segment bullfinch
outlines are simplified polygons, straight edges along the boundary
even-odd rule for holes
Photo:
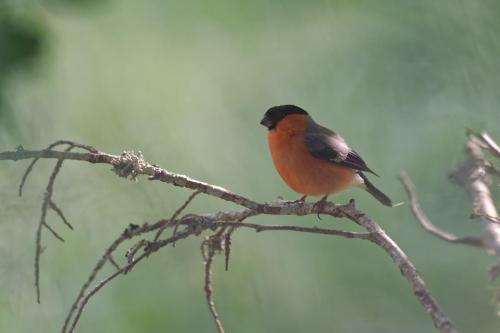
[[[274,165],[280,175],[290,188],[303,195],[300,200],[304,201],[307,196],[323,196],[319,202],[324,203],[329,195],[341,192],[351,186],[360,187],[364,189],[384,205],[393,207],[392,201],[369,181],[363,172],[368,172],[379,176],[370,169],[358,153],[350,147],[340,135],[316,123],[304,109],[294,105],[281,105],[272,107],[266,112],[260,123],[268,129],[267,139],[269,148]]]

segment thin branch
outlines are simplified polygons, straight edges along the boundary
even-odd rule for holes
[[[438,330],[443,333],[453,333],[457,332],[451,321],[447,318],[431,295],[419,274],[404,252],[398,246],[380,227],[376,222],[355,208],[353,201],[346,205],[338,205],[327,202],[323,205],[316,205],[312,203],[279,201],[264,203],[259,203],[238,194],[233,193],[223,188],[195,180],[183,175],[176,174],[146,162],[140,153],[126,152],[119,156],[109,154],[97,151],[86,153],[79,153],[52,150],[30,151],[20,149],[17,151],[0,153],[0,160],[15,160],[34,158],[51,158],[77,160],[93,163],[103,163],[112,165],[115,172],[120,176],[134,179],[139,175],[148,175],[150,180],[158,180],[175,186],[187,188],[246,207],[237,211],[222,212],[200,215],[187,215],[180,219],[182,224],[191,220],[185,231],[176,233],[172,237],[151,242],[147,242],[143,254],[126,265],[106,279],[90,292],[85,294],[88,286],[101,268],[101,261],[107,262],[114,249],[109,252],[105,259],[99,261],[77,299],[74,306],[78,306],[78,311],[72,325],[72,331],[79,319],[85,306],[93,295],[106,284],[117,276],[128,271],[144,258],[157,251],[164,246],[191,235],[198,235],[205,230],[212,229],[221,238],[228,228],[239,226],[247,226],[256,230],[274,230],[325,233],[315,228],[299,230],[303,227],[276,226],[268,228],[251,224],[238,222],[243,219],[260,214],[277,215],[291,215],[300,216],[319,213],[336,217],[345,217],[354,222],[366,230],[367,234],[363,236],[337,231],[328,231],[337,236],[367,239],[383,248],[399,269],[410,285],[419,302],[430,316]],[[156,231],[168,223],[168,220],[161,220],[154,225]],[[72,306],[71,314],[75,311]]]
[[[232,240],[231,239],[233,233],[235,229],[233,226],[224,236],[224,263],[225,271],[228,271],[229,267],[229,261],[230,257]]]
[[[193,215],[187,215],[181,219],[179,223],[188,227],[187,231],[189,235],[196,235],[204,230],[217,229],[221,227],[236,227],[249,228],[259,231],[294,231],[339,236],[350,238],[356,238],[369,240],[384,248],[400,269],[403,275],[410,283],[414,292],[418,299],[430,315],[440,332],[456,332],[454,326],[442,312],[437,304],[430,294],[420,276],[413,265],[397,245],[370,219],[356,210],[352,204],[338,206],[331,203],[326,203],[323,214],[334,215],[339,215],[337,211],[332,211],[332,207],[336,208],[340,207],[349,219],[358,219],[360,224],[373,231],[368,233],[354,233],[335,230],[316,228],[309,228],[293,226],[270,226],[246,223],[235,222],[237,215],[244,216],[249,213],[245,210],[213,213],[199,216]],[[158,249],[166,241],[157,241],[152,248]],[[143,258],[142,254],[138,259],[134,260],[131,264],[135,265]],[[156,223],[154,226],[162,226],[167,220],[163,220]],[[234,220],[224,222],[217,219],[223,217]],[[274,204],[278,207],[284,207],[287,203]],[[304,203],[305,206],[314,205],[313,203]],[[294,215],[292,211],[285,215]],[[312,209],[309,214],[316,214]],[[184,232],[175,235],[185,235]],[[290,205],[296,205],[292,201]],[[216,220],[209,220],[214,217]],[[153,225],[149,228],[154,229]]]
[[[123,242],[134,237],[156,229],[163,225],[167,221],[161,220],[154,225],[144,224],[143,226],[131,225],[116,239],[111,244],[105,251],[101,258],[96,264],[86,281],[81,288],[67,315],[61,332],[65,333],[70,321],[80,302],[85,296],[86,291],[95,279],[97,275],[108,260],[112,259],[112,254],[117,248]],[[118,271],[121,272],[121,268],[118,267]]]
[[[174,213],[171,217],[170,216],[169,223],[170,223],[176,219],[180,214],[191,202],[197,195],[202,193],[198,190],[190,194],[190,195],[187,199]],[[169,224],[165,224],[162,228],[159,229],[154,239],[154,242],[158,240],[162,233],[168,225]],[[178,228],[178,224],[175,224],[173,231],[174,235],[177,232]]]
[[[136,243],[130,248],[127,250],[126,254],[127,262],[129,265],[133,263],[136,259],[136,255],[139,251],[140,250],[146,248],[149,242],[147,240],[143,239],[142,239]]]
[[[401,273],[407,280],[410,284],[414,294],[420,303],[432,319],[435,326],[440,333],[454,333],[458,332],[454,325],[441,309],[427,288],[419,273],[413,264],[401,249],[382,229],[377,223],[362,213],[356,210],[353,206],[344,210],[345,215],[351,220],[355,221],[368,231],[372,236],[372,241],[384,249],[398,267]]]
[[[81,301],[77,311],[75,317],[69,330],[69,333],[73,333],[77,325],[86,306],[91,298],[102,288],[117,277],[121,275],[125,274],[129,272],[140,262],[151,254],[158,251],[159,249],[176,241],[185,238],[193,234],[189,230],[181,233],[178,233],[167,239],[151,243],[151,246],[145,249],[144,253],[143,253],[137,258],[132,262],[125,265],[119,270],[114,273],[103,280],[95,287],[85,295],[82,295]],[[62,331],[64,333],[65,331],[65,326]]]
[[[57,239],[62,242],[65,242],[64,238],[57,233],[51,226],[44,221],[40,224],[48,230],[49,230],[52,235]]]
[[[92,153],[98,153],[98,150],[90,146],[66,140],[60,140],[55,142],[48,146],[45,150],[48,151],[58,146],[63,145],[69,145],[70,147],[74,147],[81,148],[88,151]],[[22,197],[23,188],[28,177],[32,170],[34,166],[42,156],[36,156],[30,164],[23,175],[18,191],[18,195]],[[24,149],[20,146],[16,151],[20,153],[24,153]],[[68,151],[70,150],[65,150]]]
[[[410,200],[411,209],[416,219],[425,230],[435,236],[445,241],[452,243],[463,244],[481,248],[485,248],[484,247],[481,237],[459,237],[443,230],[433,224],[422,210],[419,203],[415,186],[408,175],[402,171],[399,178],[405,189]]]
[[[450,180],[464,188],[468,193],[472,200],[472,210],[473,214],[479,217],[482,233],[482,240],[485,248],[490,254],[500,255],[500,224],[496,223],[499,216],[489,188],[490,182],[489,176],[485,167],[486,162],[482,148],[485,144],[484,139],[490,137],[484,132],[479,139],[476,135],[469,134],[465,147],[466,159],[462,162],[449,173]],[[490,144],[486,144],[491,147],[492,140],[490,140]]]
[[[352,232],[340,230],[322,228],[314,227],[306,227],[283,225],[266,225],[251,223],[230,222],[218,221],[209,222],[212,226],[217,227],[229,226],[235,228],[248,228],[253,229],[257,232],[270,231],[285,231],[300,232],[314,234],[319,234],[337,236],[344,237],[350,239],[362,239],[366,240],[373,241],[372,234],[363,232]]]
[[[123,270],[119,270],[114,273],[103,280],[84,297],[77,312],[74,320],[69,330],[70,333],[73,333],[77,325],[85,307],[89,301],[98,291],[115,278],[123,273]]]
[[[207,304],[210,312],[216,325],[217,329],[219,333],[225,333],[224,328],[217,312],[213,296],[212,275],[212,266],[215,252],[211,243],[211,239],[209,236],[202,244],[202,254],[204,258],[205,264],[205,268],[204,289],[206,297]]]
[[[425,230],[443,240],[453,243],[461,243],[481,248],[490,254],[500,256],[500,218],[489,187],[491,184],[490,175],[500,173],[494,162],[486,159],[483,151],[490,151],[495,157],[500,157],[500,146],[485,132],[478,134],[469,129],[466,134],[467,138],[465,146],[466,159],[455,166],[449,173],[449,179],[466,190],[472,200],[472,213],[469,218],[477,218],[482,231],[479,237],[464,237],[460,238],[436,227],[426,216],[419,206],[415,187],[408,176],[402,172],[400,178],[410,198],[412,210],[417,220]],[[495,280],[500,273],[500,263],[489,268],[490,277]]]
[[[79,313],[76,318],[76,322],[71,326],[74,328],[90,298],[102,287],[120,274],[128,272],[132,268],[146,256],[164,246],[172,243],[179,239],[194,235],[200,232],[200,230],[206,230],[229,227],[254,229],[258,232],[263,231],[290,231],[337,236],[351,238],[370,239],[369,233],[359,233],[313,227],[313,228],[277,225],[265,225],[236,222],[210,221],[211,214],[207,214],[200,216],[188,215],[184,218],[176,221],[180,225],[184,225],[189,228],[181,233],[177,233],[169,239],[161,241],[152,242],[147,251],[137,258],[131,261],[117,272],[104,280],[93,290],[85,296],[85,292],[105,263],[105,262],[122,242],[133,237],[158,229],[166,225],[172,226],[165,220],[161,220],[152,225],[146,224],[140,227],[135,226],[126,230],[105,252],[101,259],[93,270],[92,273],[82,288],[70,311],[65,322],[62,332],[66,332],[67,324],[71,318],[75,310],[79,307]],[[226,212],[222,215],[231,216],[237,213],[236,212]],[[205,256],[205,261],[209,258]],[[210,247],[214,248],[213,243]],[[221,237],[221,234],[215,236]]]
[[[479,136],[487,145],[489,149],[495,156],[500,158],[500,147],[491,137],[488,133],[484,132],[482,132]]]
[[[56,212],[63,222],[68,228],[72,230],[74,229],[73,227],[68,221],[64,215],[61,209],[51,200],[49,202],[49,207]]]
[[[53,189],[54,183],[64,161],[64,158],[60,158],[54,167],[45,191],[42,203],[40,221],[36,233],[35,258],[35,284],[37,303],[40,303],[40,286],[39,282],[40,264],[40,258],[42,251],[41,240],[42,242],[42,227],[46,227],[56,238],[64,242],[64,239],[53,229],[47,224],[46,219],[47,211],[52,201]],[[36,162],[36,158],[29,167],[27,172],[23,178],[19,192],[21,195],[22,191],[22,186],[29,172],[33,167]],[[63,151],[67,153],[75,146],[71,145]],[[62,144],[61,142],[57,142],[49,147],[56,145]]]
[[[120,266],[119,265],[116,261],[112,255],[111,256],[110,254],[108,259],[111,264],[117,269],[115,270],[120,270]]]
[[[84,153],[68,152],[52,150],[40,150],[36,151],[25,150],[9,151],[0,153],[0,160],[10,160],[15,161],[34,158],[49,158],[85,161],[91,163],[102,163],[112,165],[119,175],[123,177],[134,177],[138,175],[148,175],[150,180],[157,180],[177,186],[196,190],[221,199],[233,202],[239,205],[252,209],[259,208],[260,204],[254,201],[233,193],[221,187],[195,180],[183,175],[176,174],[148,163],[129,152],[125,152],[120,156],[100,152],[90,153]]]
[[[41,157],[35,157],[28,167],[23,175],[22,179],[20,183],[18,191],[18,194],[21,198],[25,183],[34,166],[38,161]],[[60,145],[69,144],[67,141],[62,141],[62,140],[54,143],[48,146],[45,150],[49,150],[55,147]],[[17,150],[17,151],[22,153],[24,150],[21,145]]]

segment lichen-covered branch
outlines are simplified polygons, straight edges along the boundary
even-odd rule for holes
[[[211,280],[211,264],[215,253],[224,252],[228,258],[229,250],[230,234],[242,228],[253,229],[258,232],[268,231],[301,232],[367,240],[379,246],[387,253],[409,284],[418,301],[429,315],[438,331],[444,333],[453,333],[457,331],[430,293],[420,275],[410,260],[397,244],[389,237],[375,221],[356,208],[353,201],[344,205],[339,205],[329,202],[323,205],[304,202],[292,202],[280,200],[271,202],[261,203],[231,192],[218,186],[212,185],[177,174],[145,161],[141,153],[126,152],[118,156],[102,152],[90,147],[73,143],[74,147],[83,148],[88,152],[78,152],[54,150],[54,145],[44,150],[32,151],[19,148],[15,151],[11,151],[0,153],[0,160],[13,160],[51,158],[61,160],[73,160],[109,164],[119,176],[135,179],[140,175],[146,175],[151,180],[157,180],[222,199],[243,207],[238,210],[217,212],[199,215],[188,214],[178,217],[189,204],[195,193],[184,203],[170,219],[161,220],[154,224],[131,225],[110,245],[96,265],[80,291],[68,314],[62,332],[73,331],[90,299],[103,287],[118,276],[126,274],[140,262],[167,245],[191,236],[197,236],[204,232],[209,232],[208,241],[203,241],[204,254],[206,263],[205,288],[208,304],[219,331],[223,330],[213,299]],[[243,222],[248,218],[259,214],[278,215],[291,215],[300,216],[317,213],[352,220],[367,232],[351,232],[322,228],[279,225],[262,225]],[[141,238],[132,245],[127,254],[127,262],[114,273],[100,282],[95,288],[88,290],[106,262],[112,263],[112,255],[120,244],[140,236]],[[166,227],[175,228],[182,225],[182,230],[174,232],[169,238],[161,238],[162,232]],[[33,162],[29,168],[29,173],[33,168]],[[62,141],[70,146],[72,142]]]
[[[482,239],[485,249],[491,254],[500,256],[500,224],[499,215],[494,201],[489,188],[491,181],[485,167],[486,159],[482,147],[485,143],[489,147],[498,147],[494,141],[485,133],[478,136],[474,134],[470,133],[466,142],[465,147],[466,159],[455,167],[449,174],[450,180],[464,188],[470,196],[472,200],[472,216],[479,219],[482,231]],[[490,141],[484,142],[480,137],[487,137]],[[496,150],[490,150],[495,152]]]
[[[465,148],[466,159],[458,164],[449,172],[449,179],[466,190],[472,201],[472,211],[471,218],[478,219],[481,231],[479,236],[458,237],[437,227],[430,221],[422,210],[418,201],[417,194],[414,184],[406,173],[401,174],[400,179],[409,197],[412,211],[416,219],[427,232],[447,242],[464,244],[480,248],[492,255],[500,256],[500,218],[490,190],[491,182],[490,178],[493,174],[500,175],[495,164],[485,156],[485,152],[489,152],[495,157],[500,157],[500,146],[485,132],[478,134],[468,130]],[[493,281],[500,275],[500,264],[496,263],[488,270]],[[495,305],[500,306],[500,300]]]

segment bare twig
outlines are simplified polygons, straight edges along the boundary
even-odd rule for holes
[[[74,332],[75,329],[83,312],[84,309],[91,297],[92,297],[103,287],[118,276],[124,272],[121,270],[119,270],[114,273],[103,280],[94,288],[86,295],[84,296],[82,301],[71,326],[69,330],[70,333]],[[62,331],[65,332],[65,330]]]
[[[476,237],[458,237],[436,227],[426,216],[419,205],[415,188],[409,177],[405,173],[401,174],[400,178],[410,198],[412,210],[417,220],[425,230],[437,237],[448,242],[465,244],[481,248],[490,254],[500,256],[500,218],[489,188],[491,181],[489,175],[499,172],[493,161],[486,160],[482,150],[490,151],[495,157],[500,157],[500,147],[485,131],[479,134],[467,129],[467,140],[465,146],[466,159],[453,168],[449,173],[450,180],[465,189],[472,199],[472,213],[469,217],[479,219],[482,231],[481,235]],[[500,272],[498,263],[489,269],[492,280],[496,279]]]
[[[344,237],[349,238],[370,239],[370,234],[366,233],[352,232],[314,227],[309,228],[305,227],[272,225],[265,225],[226,221],[214,221],[214,214],[206,214],[200,216],[188,215],[174,222],[180,225],[187,226],[188,230],[181,233],[184,238],[190,235],[195,235],[204,230],[208,230],[226,228],[248,228],[258,231],[291,231]],[[90,285],[95,279],[98,273],[119,245],[125,241],[134,237],[160,229],[169,221],[167,220],[161,220],[154,224],[145,224],[141,226],[132,225],[123,232],[121,236],[112,243],[105,252],[92,271],[92,272],[80,291],[67,316],[62,332],[66,332],[68,324],[74,312],[84,297],[86,291]],[[141,255],[137,258],[129,258],[128,265],[124,268],[119,268],[124,272],[128,271],[143,257]],[[142,240],[132,247],[134,256],[139,249],[138,243],[141,249],[148,245]],[[245,215],[245,211],[233,211],[218,215],[233,216],[237,214]],[[170,242],[172,243],[178,238],[175,238]],[[168,226],[173,226],[169,222]],[[127,256],[132,255],[127,252]],[[154,247],[149,246],[150,249]]]
[[[44,221],[40,224],[47,229],[55,238],[62,242],[65,242],[64,238],[57,233],[51,226]]]
[[[424,229],[433,235],[443,240],[451,243],[455,243],[468,245],[483,248],[483,243],[480,237],[459,237],[443,230],[437,227],[430,221],[422,210],[419,204],[415,187],[413,183],[409,177],[404,171],[400,175],[400,179],[407,193],[410,200],[410,205],[413,213],[416,219]]]
[[[69,145],[70,147],[74,147],[81,148],[88,151],[92,153],[98,153],[98,150],[90,146],[66,140],[60,140],[53,143],[46,148],[45,151],[48,151],[58,146],[63,145]],[[42,156],[37,156],[39,157],[34,157],[33,161],[30,164],[23,175],[18,191],[19,196],[22,196],[22,191],[28,176],[31,172],[34,166]],[[21,145],[17,150],[19,152],[23,154],[24,150]],[[65,150],[68,151],[70,150]]]
[[[108,259],[111,264],[117,269],[115,270],[120,270],[120,266],[119,265],[116,261],[112,255],[111,256],[110,254]]]
[[[35,264],[35,284],[37,303],[40,303],[40,287],[39,283],[40,263],[40,258],[42,251],[42,247],[41,243],[42,237],[42,227],[46,227],[58,240],[65,241],[62,237],[46,223],[46,217],[48,208],[51,206],[53,191],[53,185],[64,161],[64,158],[60,158],[55,165],[48,182],[42,203],[40,221],[36,233]],[[37,160],[36,158],[30,165],[24,176],[18,193],[21,195],[22,191],[22,187],[30,170],[32,169]],[[75,146],[70,145],[64,152],[68,152]]]
[[[85,296],[86,291],[95,279],[97,275],[108,260],[111,262],[112,254],[120,244],[129,239],[134,237],[156,229],[166,223],[165,219],[160,221],[153,225],[145,224],[143,226],[131,225],[114,241],[111,244],[106,250],[101,258],[96,264],[88,278],[81,288],[65,319],[65,321],[62,329],[62,333],[66,332],[69,323],[80,302]],[[121,273],[122,268],[118,267],[118,271]]]
[[[500,146],[490,137],[488,133],[484,132],[482,132],[479,136],[487,145],[489,149],[495,156],[500,158]]]
[[[235,229],[233,226],[224,236],[224,259],[225,259],[224,263],[225,271],[228,271],[229,267],[229,263],[231,248],[231,236]]]
[[[74,329],[89,299],[100,289],[116,277],[127,272],[146,257],[168,244],[192,235],[196,236],[205,230],[213,230],[212,239],[217,239],[217,251],[223,251],[225,233],[238,228],[251,228],[257,231],[295,231],[363,239],[368,240],[383,248],[393,261],[410,285],[417,299],[429,315],[437,329],[443,333],[453,333],[458,331],[442,311],[431,295],[413,264],[399,247],[380,227],[376,222],[355,208],[354,201],[345,205],[338,205],[328,202],[320,206],[312,203],[279,201],[260,203],[220,187],[195,180],[183,175],[176,174],[144,161],[141,153],[124,152],[120,157],[95,150],[85,153],[51,150],[31,151],[20,149],[15,151],[0,153],[0,160],[15,160],[34,158],[49,158],[77,160],[98,163],[111,164],[118,175],[134,179],[139,175],[148,175],[150,180],[157,180],[177,186],[187,188],[243,206],[241,210],[218,212],[200,215],[186,215],[180,219],[162,220],[152,225],[136,226],[117,239],[106,251],[104,255],[98,262],[87,281],[82,288],[68,315],[63,329],[64,333],[73,314],[77,311],[72,323],[70,331]],[[87,290],[104,264],[120,244],[127,239],[154,230],[156,234],[163,227],[177,224],[186,225],[186,229],[166,239],[158,238],[153,242],[144,241],[143,253],[130,261],[118,271],[104,280],[87,294]],[[260,214],[300,216],[319,213],[336,217],[345,217],[362,227],[368,233],[357,233],[326,229],[291,226],[266,226],[240,222],[247,218]],[[210,272],[211,262],[207,268]]]
[[[135,257],[138,252],[142,249],[143,249],[148,245],[148,241],[144,239],[141,239],[141,240],[135,243],[132,247],[127,250],[126,254],[127,262],[129,265],[133,263],[135,261],[136,257]]]
[[[74,229],[73,227],[68,221],[64,215],[61,209],[51,200],[50,199],[49,204],[50,208],[56,212],[63,222],[68,228],[72,230]]]
[[[344,211],[347,217],[353,221],[355,221],[372,234],[372,241],[376,244],[383,248],[400,270],[401,274],[405,277],[410,284],[414,294],[432,319],[435,326],[439,332],[453,333],[458,332],[453,324],[443,312],[427,288],[423,280],[415,267],[398,245],[382,230],[380,226],[371,219],[362,213],[356,210],[352,204],[352,208],[350,207]]]
[[[192,193],[191,194],[187,199],[174,213],[169,220],[170,224],[172,220],[173,222],[191,202],[197,195],[201,193],[201,192],[197,190]],[[158,240],[162,233],[164,231],[168,224],[166,224],[161,228],[159,229],[155,236],[154,241]],[[175,224],[173,231],[174,235],[177,232],[178,228],[178,224]]]
[[[79,302],[85,297],[85,292],[94,280],[98,273],[104,265],[109,259],[110,254],[126,239],[122,235],[109,246],[102,257],[95,266],[86,282],[82,286],[78,295],[74,302],[70,308],[69,312],[65,319],[61,333],[65,333],[69,324],[69,323],[74,312],[77,310]],[[121,269],[114,273],[117,274],[121,274]]]
[[[314,234],[321,234],[325,235],[338,236],[350,239],[362,239],[366,240],[373,241],[373,237],[371,233],[359,232],[352,232],[340,230],[314,227],[306,227],[283,225],[264,225],[260,224],[248,223],[217,221],[212,222],[205,222],[215,227],[220,227],[229,226],[235,228],[246,228],[253,229],[257,232],[270,231],[285,231],[300,232]]]
[[[91,163],[109,164],[113,166],[115,170],[119,170],[118,174],[124,177],[142,175],[150,176],[149,180],[157,180],[177,186],[197,190],[203,193],[252,209],[260,207],[260,204],[254,201],[233,193],[221,187],[195,180],[183,175],[176,174],[148,163],[139,163],[140,159],[136,159],[132,161],[132,157],[137,155],[126,152],[120,156],[109,154],[103,152],[85,153],[81,153],[52,150],[40,150],[36,151],[24,150],[10,151],[0,153],[0,160],[10,160],[15,161],[34,158],[49,158],[85,161]],[[131,162],[135,162],[130,169]]]
[[[430,315],[440,332],[457,332],[450,320],[446,317],[430,294],[416,269],[399,247],[369,218],[355,209],[353,204],[343,205],[336,205],[332,203],[326,203],[321,214],[336,216],[342,214],[352,220],[356,220],[361,225],[369,230],[369,233],[358,233],[327,229],[292,226],[270,226],[238,222],[238,217],[247,216],[249,213],[247,209],[237,211],[219,212],[200,216],[192,215],[187,215],[179,221],[180,224],[188,226],[191,235],[196,235],[204,230],[217,229],[223,227],[252,228],[257,231],[291,231],[313,233],[363,239],[369,240],[382,247],[389,255],[400,269],[401,273],[410,283],[415,294],[422,305]],[[267,205],[275,208],[270,211],[284,210],[289,205],[298,205],[296,214],[303,215],[303,211],[309,211],[309,215],[318,213],[313,210],[314,203],[281,202]],[[287,209],[289,211],[284,215],[295,215],[293,210]],[[163,225],[166,221],[162,220],[155,225]],[[135,265],[140,259],[131,262]],[[224,218],[229,219],[228,221],[220,221]]]
[[[217,329],[220,333],[224,333],[224,328],[217,312],[213,296],[212,275],[212,265],[215,254],[215,251],[212,244],[211,245],[212,240],[209,236],[202,244],[201,248],[203,257],[205,262],[205,268],[204,289],[206,297],[207,304],[210,312],[216,325]]]
[[[479,217],[482,233],[482,241],[485,249],[491,254],[500,255],[500,224],[496,223],[499,217],[496,207],[491,195],[489,188],[490,181],[485,166],[485,158],[482,149],[485,143],[481,138],[489,138],[486,133],[482,133],[480,138],[474,135],[469,133],[468,139],[465,144],[466,160],[461,163],[449,173],[450,180],[464,188],[468,193],[472,200],[472,210],[474,215]],[[490,140],[490,144],[486,143],[489,147],[495,141]]]
[[[161,248],[174,242],[180,239],[186,238],[192,234],[189,230],[181,233],[178,233],[167,239],[155,242],[148,248],[145,249],[144,253],[143,253],[133,261],[127,264],[117,271],[103,280],[95,287],[85,295],[82,294],[80,298],[81,299],[80,306],[77,302],[75,308],[76,314],[71,326],[69,330],[70,333],[73,333],[85,308],[89,301],[97,292],[111,281],[120,275],[128,273],[131,270],[140,262],[151,254],[157,251]],[[63,327],[62,333],[66,331],[66,327]],[[71,316],[68,315],[67,320],[69,321]],[[76,307],[78,308],[76,312]]]

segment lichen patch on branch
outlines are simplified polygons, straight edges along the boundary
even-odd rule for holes
[[[230,251],[231,235],[241,229],[250,229],[259,232],[297,232],[368,241],[382,248],[398,268],[411,287],[416,298],[430,318],[440,333],[453,333],[457,331],[450,319],[446,316],[429,291],[417,270],[403,250],[384,231],[373,219],[356,208],[353,200],[344,205],[327,202],[323,205],[317,205],[313,203],[279,200],[270,202],[260,203],[220,187],[202,182],[183,175],[177,174],[145,161],[142,153],[126,152],[118,156],[99,151],[92,147],[68,141],[59,141],[42,150],[29,150],[21,149],[0,153],[0,160],[11,160],[34,159],[23,178],[22,185],[38,159],[49,158],[58,160],[47,186],[47,192],[51,194],[45,197],[39,227],[39,231],[44,225],[46,209],[53,208],[63,221],[68,222],[58,207],[50,204],[54,181],[64,160],[74,160],[111,165],[117,175],[135,180],[140,175],[145,175],[150,179],[193,190],[193,194],[183,204],[169,219],[162,219],[153,224],[145,223],[141,225],[132,224],[111,243],[97,263],[80,290],[74,302],[71,306],[62,328],[62,333],[74,331],[90,299],[105,286],[116,278],[129,272],[145,259],[169,245],[190,237],[197,237],[204,232],[205,238],[201,242],[202,254],[205,261],[205,275],[203,284],[209,309],[219,332],[224,332],[221,319],[215,307],[211,268],[215,254],[224,253],[227,265]],[[302,227],[291,225],[265,225],[246,222],[251,216],[262,215],[302,216],[312,214],[321,214],[339,218],[347,218],[362,228],[364,232],[352,232],[327,228],[309,227]],[[180,216],[188,207],[191,201],[200,192],[241,206],[239,210],[215,212],[197,215],[188,213]],[[112,257],[120,244],[135,241],[127,252],[127,261],[120,266]],[[117,267],[116,271],[97,284],[94,288],[90,288],[106,263]],[[41,238],[37,237],[36,284],[38,292],[39,260],[41,252]],[[170,226],[175,231],[166,238],[162,237],[162,231]],[[52,149],[61,144],[69,145],[68,149],[62,151]],[[86,152],[71,152],[71,148],[80,148]],[[183,230],[177,231],[177,227]]]

